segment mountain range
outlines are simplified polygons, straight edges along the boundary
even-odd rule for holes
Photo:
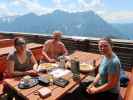
[[[94,37],[103,37],[107,36],[109,37],[116,38],[129,39],[129,36],[124,33],[127,33],[122,31],[124,30],[120,30],[120,28],[118,24],[117,25],[111,24],[102,19],[102,18],[92,11],[80,12],[70,13],[58,10],[55,10],[54,12],[44,15],[38,16],[32,13],[27,14],[22,16],[9,17],[5,18],[0,17],[0,31],[19,32],[38,33],[47,34],[51,34],[53,31],[58,30],[64,32],[64,35],[75,36]]]
[[[112,26],[119,30],[121,33],[125,33],[129,38],[129,39],[133,39],[133,23],[120,23],[122,24],[118,23],[114,23],[116,24],[112,24]]]

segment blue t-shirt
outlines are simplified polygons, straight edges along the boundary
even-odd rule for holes
[[[101,62],[99,69],[100,79],[99,84],[102,85],[108,82],[108,75],[117,75],[120,79],[120,68],[121,66],[119,58],[117,57],[115,53],[114,52],[111,59],[109,59],[104,56]],[[120,87],[120,81],[118,80],[117,84],[112,88],[109,90],[111,93],[119,93]]]

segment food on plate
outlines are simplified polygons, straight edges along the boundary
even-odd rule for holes
[[[54,68],[56,65],[52,63],[42,63],[44,64],[40,64],[39,66],[45,68]]]
[[[31,83],[32,79],[32,77],[28,75],[27,75],[23,77],[21,81],[21,84],[27,84]]]
[[[52,69],[58,67],[58,64],[54,63],[44,63],[40,64],[37,70],[39,72],[44,72],[49,69]]]
[[[80,66],[80,70],[83,71],[89,71],[94,69],[93,65],[84,63],[81,63]]]

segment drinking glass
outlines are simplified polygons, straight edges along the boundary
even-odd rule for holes
[[[48,79],[50,83],[49,84],[51,88],[53,87],[53,83],[54,79],[53,75],[51,74],[51,70],[49,69],[47,69]]]

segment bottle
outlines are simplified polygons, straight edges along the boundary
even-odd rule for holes
[[[93,63],[93,67],[96,67],[96,60],[94,58]]]
[[[80,64],[79,60],[75,57],[75,58],[71,60],[71,70],[73,74],[73,79],[76,80],[80,79]]]
[[[59,68],[60,67],[64,69],[65,67],[65,57],[64,56],[60,56],[59,64]]]

